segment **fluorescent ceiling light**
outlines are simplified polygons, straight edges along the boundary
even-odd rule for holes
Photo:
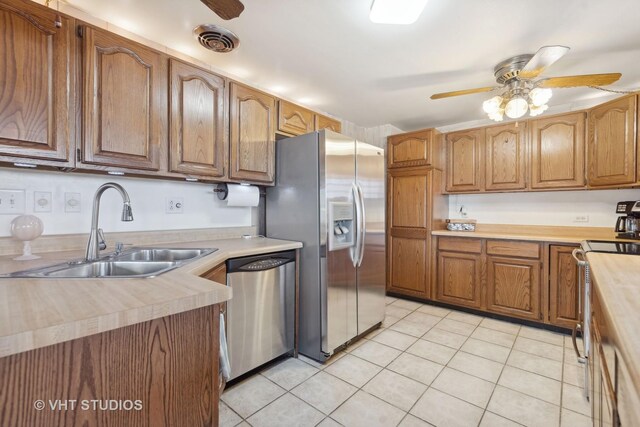
[[[375,23],[390,24],[396,24],[407,25],[416,22],[425,7],[428,0],[374,0],[370,13],[370,20]]]

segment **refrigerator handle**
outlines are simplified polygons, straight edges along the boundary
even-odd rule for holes
[[[353,201],[355,206],[354,231],[354,237],[355,241],[353,246],[350,251],[352,263],[354,267],[357,267],[359,258],[360,238],[360,231],[361,227],[360,225],[362,213],[361,212],[361,208],[359,196],[359,191],[354,181],[352,184],[352,189]]]
[[[366,210],[364,202],[364,198],[362,188],[358,182],[357,186],[359,198],[359,202],[361,207],[361,217],[359,227],[359,250],[358,261],[357,266],[360,267],[362,263],[364,255],[365,244],[366,232]]]

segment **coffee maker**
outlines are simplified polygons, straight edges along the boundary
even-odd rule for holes
[[[616,236],[617,238],[626,239],[631,239],[640,240],[640,201],[627,201],[623,202],[618,202],[616,209],[616,213],[624,215],[619,217],[618,217],[615,228]]]

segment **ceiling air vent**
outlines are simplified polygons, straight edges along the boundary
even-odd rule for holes
[[[211,24],[199,25],[194,29],[194,33],[201,45],[210,50],[217,52],[229,52],[235,49],[239,44],[239,38],[231,31],[219,26]]]

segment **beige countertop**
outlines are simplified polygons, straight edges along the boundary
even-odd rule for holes
[[[293,249],[302,247],[301,243],[265,238],[235,239],[186,242],[160,245],[166,247],[219,248],[214,253],[154,278],[117,279],[113,278],[99,279],[0,278],[0,357],[22,352],[198,308],[224,302],[231,298],[231,291],[227,286],[198,277],[229,258]],[[21,262],[13,261],[11,256],[0,257],[0,274],[8,273],[55,264],[82,257],[83,253],[78,251],[45,253],[41,260]]]
[[[594,280],[607,324],[611,326],[609,331],[621,356],[630,372],[630,377],[634,379],[636,394],[640,395],[640,340],[638,333],[638,327],[640,323],[640,256],[588,252],[587,257],[590,268],[590,272]]]
[[[578,244],[585,240],[615,240],[615,235],[612,228],[592,227],[576,227],[542,226],[504,225],[490,224],[478,224],[474,232],[439,230],[432,231],[432,235],[439,236],[512,240],[521,240],[545,242],[567,243]]]

